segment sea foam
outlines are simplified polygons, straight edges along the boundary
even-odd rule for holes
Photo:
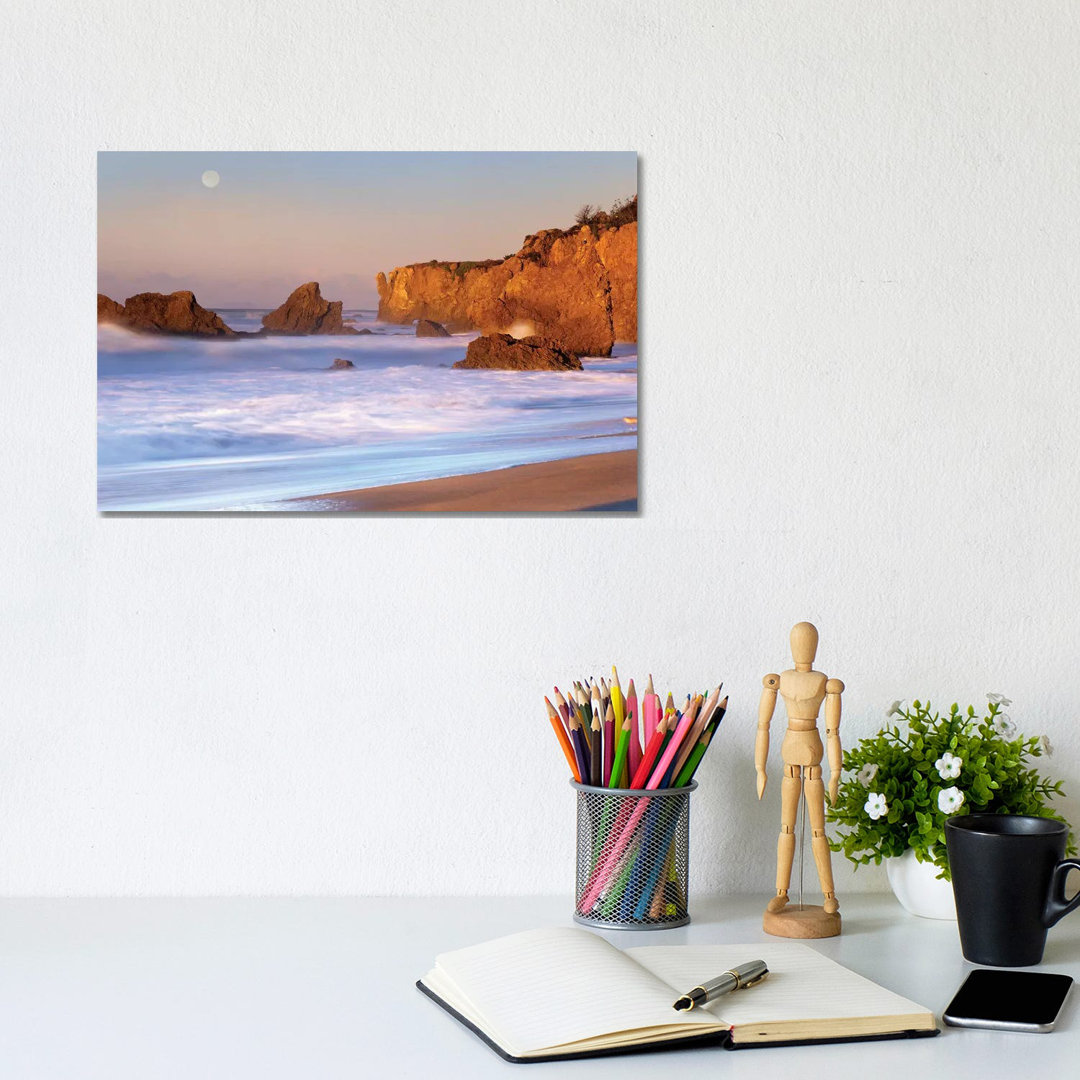
[[[613,358],[585,360],[583,373],[513,372],[452,370],[474,335],[416,339],[411,328],[379,326],[370,312],[346,312],[356,326],[381,331],[361,336],[202,339],[139,335],[109,325],[98,328],[98,491],[101,510],[203,510],[262,507],[293,497],[474,472],[636,446],[637,347],[617,346]],[[234,329],[257,329],[261,311],[221,313]],[[354,369],[330,372],[331,361],[338,357],[352,361]]]

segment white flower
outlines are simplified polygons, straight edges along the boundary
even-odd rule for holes
[[[888,808],[885,796],[881,794],[870,793],[864,806],[864,809],[872,820],[876,820],[882,817],[888,813]]]
[[[863,786],[868,786],[875,778],[878,772],[879,766],[875,763],[866,763],[858,772],[856,777],[857,783]]]
[[[962,759],[954,755],[949,752],[945,752],[935,763],[935,767],[942,779],[953,779],[960,776],[962,765]]]
[[[947,814],[953,814],[962,806],[965,800],[964,794],[957,787],[953,786],[940,791],[938,797],[938,807],[941,812]]]
[[[1053,752],[1053,748],[1048,736],[1042,735],[1040,738],[1040,743],[1044,753],[1048,756],[1052,756]]]
[[[902,716],[903,704],[902,700],[894,700],[887,710],[885,714],[887,717],[898,716]]]
[[[1016,732],[1016,727],[1008,713],[1000,713],[993,719],[993,728],[996,733],[1007,738],[1012,737]]]
[[[998,693],[987,693],[987,699],[989,703],[1007,707],[1012,705],[1012,701],[1011,700]]]

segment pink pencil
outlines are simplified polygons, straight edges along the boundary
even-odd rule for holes
[[[627,717],[631,718],[631,733],[629,747],[628,772],[629,778],[634,775],[641,761],[642,751],[640,739],[639,706],[633,679],[631,679],[629,685],[626,701]]]
[[[569,731],[570,719],[570,711],[566,700],[556,685],[554,689],[555,703],[557,707],[565,728]]]
[[[668,768],[677,753],[693,723],[696,715],[692,709],[683,714],[677,727],[646,785],[646,790],[652,790],[658,787]]]
[[[639,822],[651,800],[647,798],[641,798],[614,845],[593,877],[579,910],[586,911],[591,909],[610,880],[612,870],[630,841]],[[693,723],[694,716],[689,711],[683,717],[648,781],[645,790],[656,790]]]
[[[692,729],[675,761],[673,776],[677,776],[683,765],[697,743],[716,706],[721,688],[719,685],[704,703],[698,712]]]
[[[654,691],[652,678],[650,674],[642,706],[642,718],[644,722],[644,736],[643,743],[647,743],[662,717],[662,711],[659,697]]]

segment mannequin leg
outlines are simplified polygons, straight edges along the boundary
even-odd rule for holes
[[[835,897],[834,884],[831,868],[831,856],[825,829],[824,787],[820,766],[809,766],[805,785],[808,814],[811,827],[812,849],[819,879],[824,896],[824,909],[827,914],[838,911],[838,902]]]
[[[788,893],[796,844],[795,827],[799,800],[802,788],[801,767],[796,765],[785,765],[782,782],[781,827],[777,849],[776,896],[767,904],[767,910],[773,912],[781,911],[788,902]]]

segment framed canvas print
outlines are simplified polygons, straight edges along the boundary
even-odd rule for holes
[[[637,156],[630,152],[101,152],[98,156],[98,510],[109,512],[364,511],[546,512],[637,509]]]

